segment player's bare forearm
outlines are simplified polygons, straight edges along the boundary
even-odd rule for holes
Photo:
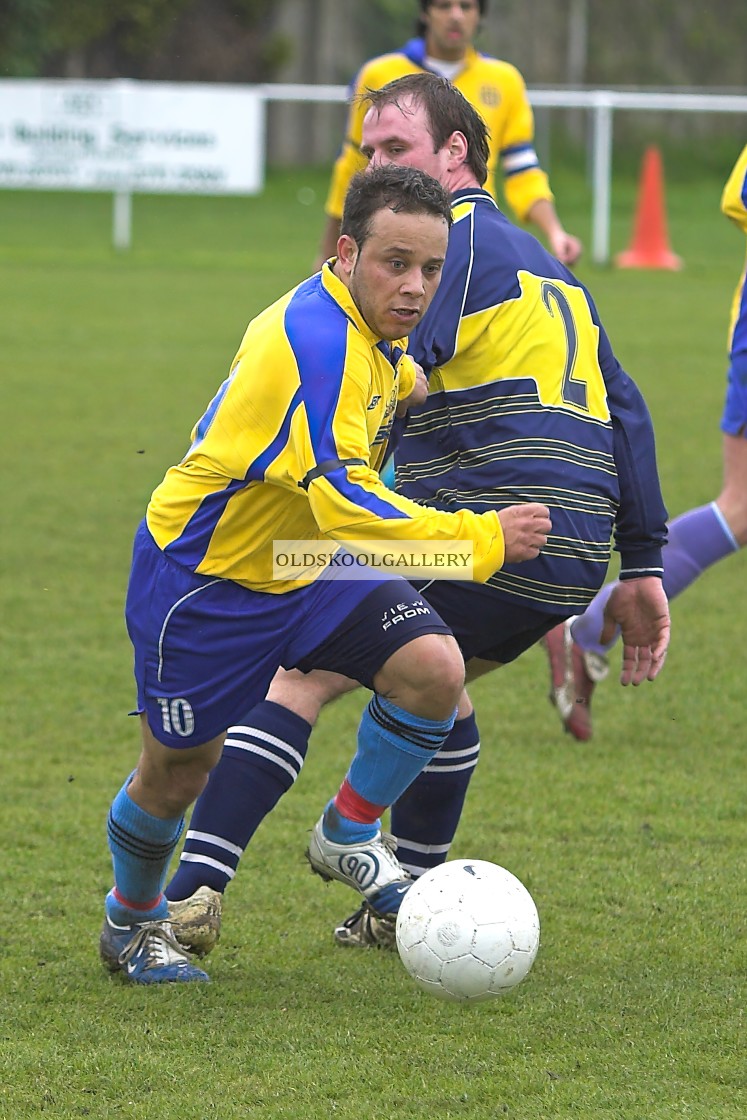
[[[579,239],[565,230],[551,201],[547,199],[541,199],[536,201],[527,214],[527,219],[538,227],[546,239],[548,247],[551,253],[564,264],[570,267],[576,264],[582,253],[582,244]]]
[[[623,660],[620,680],[623,685],[639,685],[645,680],[653,681],[663,667],[669,643],[670,633],[669,605],[659,577],[648,576],[639,579],[619,581],[608,600],[604,612],[604,624],[600,640],[603,645],[613,640],[616,628],[620,627],[623,646]]]

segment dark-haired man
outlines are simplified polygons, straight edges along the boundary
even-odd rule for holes
[[[613,531],[622,560],[622,580],[606,607],[610,625],[620,624],[624,643],[622,682],[636,684],[659,675],[670,635],[667,602],[661,586],[661,547],[666,534],[650,416],[640,393],[615,358],[588,291],[534,237],[510,224],[483,187],[489,156],[484,122],[454,86],[435,74],[410,74],[370,93],[361,146],[375,175],[382,165],[401,164],[423,168],[451,191],[454,217],[442,282],[426,316],[410,338],[411,353],[431,376],[427,401],[413,411],[395,456],[398,490],[426,507],[455,511],[499,510],[515,502],[544,502],[552,508],[552,531],[540,555],[520,565],[506,565],[482,585],[451,579],[417,585],[425,598],[449,624],[465,657],[468,681],[513,660],[593,596],[605,578]],[[322,704],[351,686],[335,675],[291,672],[277,675],[265,702],[231,731],[231,771],[222,763],[197,806],[178,871],[167,890],[181,937],[205,951],[214,942],[219,920],[219,896],[233,876],[244,846],[264,814],[254,770],[247,780],[247,759],[263,768],[264,798],[278,798],[301,766],[311,728]],[[402,864],[414,877],[446,859],[481,745],[467,691],[461,695],[457,719],[443,746],[392,807],[392,826]],[[393,945],[395,907],[384,913],[369,901],[335,931],[338,942],[348,945]],[[311,866],[322,873],[312,843]]]
[[[444,514],[394,495],[377,476],[398,399],[409,397],[416,385],[414,365],[397,359],[406,335],[418,324],[438,288],[451,221],[448,195],[437,182],[418,170],[392,167],[356,177],[348,194],[336,261],[258,315],[249,325],[228,376],[193,430],[191,447],[155,489],[136,535],[125,614],[134,652],[142,747],[138,765],[112,802],[107,828],[116,884],[107,896],[99,951],[105,967],[132,982],[147,984],[208,980],[173,938],[162,884],[188,808],[202,790],[223,749],[227,729],[264,696],[279,666],[344,672],[372,690],[350,771],[312,833],[319,866],[389,909],[408,878],[382,839],[378,816],[427,763],[451,729],[464,677],[462,655],[448,628],[404,579],[367,569],[355,580],[332,562],[293,574],[275,570],[276,542],[300,542],[303,549],[364,541],[374,557],[401,542],[470,542],[475,579],[486,579],[504,560],[532,558],[544,544],[550,525],[546,508],[539,503],[501,512]]]
[[[544,237],[552,253],[562,262],[573,266],[582,252],[581,242],[565,230],[557,214],[546,173],[541,169],[534,147],[534,120],[521,73],[511,64],[478,52],[473,45],[488,0],[421,0],[416,35],[399,50],[375,58],[365,63],[350,85],[351,101],[343,144],[333,170],[326,205],[327,219],[320,248],[319,263],[335,254],[343,203],[351,176],[366,165],[360,151],[364,107],[360,95],[408,74],[431,72],[451,80],[486,121],[490,148],[486,188],[496,197],[495,174],[500,164],[505,197],[517,219],[532,223]]]

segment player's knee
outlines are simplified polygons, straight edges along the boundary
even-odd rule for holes
[[[465,673],[462,655],[454,638],[444,634],[430,634],[414,639],[390,658],[377,678],[377,690],[387,696],[402,707],[426,718],[445,719],[455,710],[464,687]]]
[[[156,815],[168,818],[179,816],[194,802],[204,789],[211,770],[218,760],[222,749],[223,736],[195,748],[178,749],[159,744],[143,719],[143,748],[138,764],[136,778],[144,799],[144,806]]]
[[[313,726],[324,706],[340,696],[358,686],[356,682],[335,673],[319,670],[303,673],[298,670],[286,670],[280,669],[273,680],[267,694],[267,700],[278,704],[290,710]]]
[[[180,817],[201,794],[207,783],[209,771],[203,767],[187,766],[145,766],[141,764],[138,769],[139,790],[140,794],[138,801],[153,814],[167,819]]]

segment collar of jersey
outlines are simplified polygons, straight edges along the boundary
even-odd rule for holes
[[[362,316],[345,284],[337,278],[332,270],[332,266],[337,258],[332,258],[324,264],[321,273],[321,279],[323,287],[328,294],[339,306],[350,321],[371,346],[376,346],[382,339],[372,331]],[[396,340],[390,345],[395,346],[399,344],[404,349],[404,340]]]
[[[496,209],[498,209],[496,202],[489,193],[485,189],[478,187],[470,187],[468,188],[462,188],[452,193],[451,200],[452,210],[461,204],[473,202],[486,202],[492,205]]]
[[[481,187],[464,187],[451,194],[451,214],[454,218],[455,224],[472,212],[471,208],[477,203],[486,203],[501,213],[494,197]]]
[[[424,37],[416,37],[406,42],[402,49],[402,52],[408,60],[419,67],[424,70],[429,70],[425,64],[426,50]],[[480,56],[474,47],[470,46],[466,49],[463,61],[463,70],[473,66]]]

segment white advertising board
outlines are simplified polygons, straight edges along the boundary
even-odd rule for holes
[[[264,185],[264,100],[252,87],[189,83],[7,79],[0,81],[0,187],[127,192],[188,193],[210,195],[259,193]]]

